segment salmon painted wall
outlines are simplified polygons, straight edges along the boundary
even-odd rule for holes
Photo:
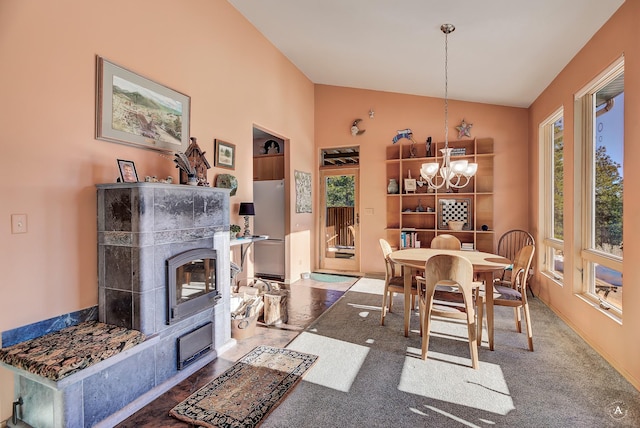
[[[392,145],[392,139],[400,129],[411,128],[416,142],[424,143],[429,135],[435,141],[444,141],[444,99],[331,86],[316,85],[315,93],[315,140],[317,149],[358,145],[360,149],[360,214],[362,235],[361,240],[361,272],[384,272],[384,264],[379,244],[379,238],[386,238],[386,194],[387,185],[385,161],[387,146]],[[456,127],[464,119],[473,125],[471,132],[472,137],[492,137],[494,141],[494,212],[501,214],[495,216],[494,224],[497,238],[506,230],[514,228],[526,228],[529,223],[528,192],[528,149],[527,145],[528,129],[527,109],[449,100],[449,141],[458,139]],[[362,118],[359,127],[367,132],[353,138],[350,132],[351,123],[358,118]],[[369,119],[368,112],[372,108],[375,112],[374,119]],[[409,144],[409,140],[403,139],[397,143]]]
[[[236,214],[240,201],[252,200],[252,128],[254,124],[290,140],[288,167],[312,172],[316,166],[309,154],[313,152],[313,84],[224,0],[150,0],[97,2],[81,0],[38,1],[0,0],[0,121],[3,164],[0,174],[0,271],[2,275],[0,290],[0,332],[97,304],[96,183],[114,182],[118,174],[116,158],[134,160],[139,176],[178,177],[172,161],[155,152],[95,139],[95,55],[101,55],[122,66],[191,97],[191,130],[213,166],[213,141],[216,137],[237,145],[235,174],[239,181],[238,194],[231,198],[233,223],[243,224]],[[290,230],[289,247],[296,255],[296,266],[289,266],[289,277],[311,269],[309,248],[313,248],[313,215],[289,211]],[[0,421],[10,417],[13,390],[10,372],[0,368]],[[15,212],[28,215],[28,234],[11,234],[10,218]],[[229,170],[209,169],[209,182]]]
[[[638,45],[640,34],[637,19],[640,15],[640,2],[627,0],[530,107],[529,124],[531,192],[532,197],[530,229],[538,231],[538,188],[539,179],[538,130],[539,124],[560,107],[564,107],[564,131],[565,247],[565,254],[574,254],[579,251],[574,245],[571,236],[581,233],[574,225],[573,218],[580,215],[574,209],[576,183],[574,181],[574,151],[579,142],[574,140],[574,94],[597,76],[624,53],[625,61],[624,171],[626,184],[624,192],[624,269],[623,321],[621,325],[573,293],[575,289],[579,289],[582,285],[573,281],[579,277],[576,265],[570,256],[565,259],[565,279],[562,287],[544,275],[538,275],[536,295],[541,298],[629,380],[640,389],[640,342],[637,335],[640,330],[640,289],[637,285],[640,281],[640,264],[634,261],[640,260],[640,243],[637,238],[640,234],[640,200],[637,196],[637,185],[640,181],[640,169],[633,167],[640,163],[640,122],[640,52]],[[536,239],[539,243],[542,237],[537,233]]]

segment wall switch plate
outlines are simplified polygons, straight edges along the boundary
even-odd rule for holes
[[[12,234],[27,233],[27,214],[11,214]]]

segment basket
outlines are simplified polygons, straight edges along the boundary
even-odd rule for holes
[[[453,231],[462,231],[465,223],[464,221],[459,221],[449,220],[448,223],[449,229]]]
[[[237,340],[240,340],[251,337],[255,334],[256,330],[257,321],[258,315],[244,318],[234,319],[231,320],[231,337]]]

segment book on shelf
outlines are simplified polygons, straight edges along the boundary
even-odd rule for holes
[[[474,243],[462,243],[461,245],[461,249],[465,251],[473,251],[474,249]]]
[[[401,231],[400,240],[401,248],[412,248],[419,247],[419,242],[417,239],[417,231],[413,228],[403,228]]]

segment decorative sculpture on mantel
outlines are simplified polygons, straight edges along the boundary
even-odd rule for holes
[[[190,137],[191,142],[185,153],[191,165],[195,170],[195,177],[198,186],[204,186],[208,187],[209,183],[207,179],[207,170],[211,168],[210,164],[205,157],[205,152],[202,151],[198,145],[196,137]],[[185,171],[181,169],[180,176],[180,184],[187,184],[189,179],[188,175]]]

